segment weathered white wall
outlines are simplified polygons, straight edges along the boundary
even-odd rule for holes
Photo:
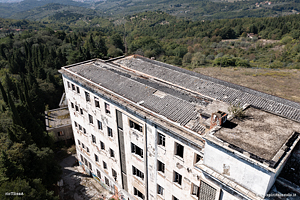
[[[207,142],[205,146],[204,155],[204,164],[209,167],[221,174],[223,173],[223,164],[230,166],[230,175],[225,175],[225,176],[257,194],[263,196],[268,192],[268,187],[270,182],[274,182],[274,173],[268,171],[250,163],[237,157],[218,146],[211,143],[212,142]]]

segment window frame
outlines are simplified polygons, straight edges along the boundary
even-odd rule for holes
[[[142,158],[143,158],[144,154],[144,153],[143,149],[131,142],[131,153],[133,153],[137,155]],[[140,155],[139,153],[140,151]]]
[[[165,164],[162,162],[158,160],[157,161],[157,171],[163,173],[164,175],[165,171]]]
[[[184,146],[176,142],[175,143],[175,150],[174,155],[178,156],[179,157],[184,158]],[[182,153],[180,153],[180,148],[182,148]]]
[[[161,146],[165,147],[165,140],[166,136],[163,134],[159,132],[158,133],[158,138],[157,143],[160,147]]]
[[[107,133],[109,137],[113,137],[113,133],[111,128],[107,126]]]
[[[182,183],[182,175],[175,171],[174,170],[173,177],[173,183],[175,183],[179,185],[183,184]]]
[[[110,104],[109,104],[105,102],[104,103],[105,113],[107,114],[111,114]]]

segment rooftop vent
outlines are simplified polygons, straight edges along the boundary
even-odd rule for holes
[[[218,125],[221,126],[226,122],[228,114],[224,112],[220,111],[217,112],[212,114],[211,117],[211,122],[210,129],[211,129],[216,126]]]

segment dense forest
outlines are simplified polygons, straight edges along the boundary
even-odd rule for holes
[[[2,147],[0,154],[0,199],[10,199],[4,192],[25,192],[19,199],[58,199],[51,192],[59,179],[61,171],[59,166],[54,158],[55,143],[45,131],[43,110],[56,108],[63,92],[62,79],[57,70],[66,65],[94,58],[106,59],[126,54],[138,54],[189,69],[208,66],[225,67],[294,68],[300,69],[300,15],[294,15],[272,18],[249,18],[225,20],[206,20],[194,21],[177,18],[157,10],[156,12],[145,12],[125,17],[118,20],[111,20],[98,17],[84,16],[66,12],[55,15],[42,22],[36,22],[25,20],[16,20],[0,19],[0,117],[0,143]],[[252,33],[252,37],[247,37],[247,33]]]

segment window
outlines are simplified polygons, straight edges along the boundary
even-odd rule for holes
[[[109,187],[109,180],[106,176],[105,179],[106,186],[107,184]]]
[[[70,84],[72,85],[72,90],[75,90],[75,85],[74,84]]]
[[[79,111],[79,109],[77,105],[75,105],[75,109],[78,113]]]
[[[88,162],[89,169],[92,170],[92,166],[90,162]]]
[[[179,199],[173,196],[173,200],[179,200]]]
[[[157,167],[158,171],[162,172],[163,174],[165,171],[165,164],[158,160],[157,161]]]
[[[112,129],[109,127],[107,127],[108,135],[109,137],[113,137]]]
[[[74,108],[74,103],[71,102],[71,108],[75,109]]]
[[[87,167],[88,163],[86,159],[84,157],[84,162]]]
[[[102,150],[105,150],[105,145],[101,140],[100,142],[100,146]]]
[[[82,147],[84,150],[85,146],[82,142]]]
[[[106,162],[103,161],[103,168],[106,169],[107,169],[107,165]]]
[[[144,173],[139,170],[133,166],[132,165],[133,175],[134,175],[142,179],[143,181],[144,179]]]
[[[110,105],[106,103],[105,104],[105,113],[110,114]]]
[[[86,129],[84,127],[83,130],[84,134],[86,134]]]
[[[136,129],[137,130],[141,132],[143,131],[142,126],[130,120],[129,119],[130,128]]]
[[[77,93],[80,93],[80,90],[78,86],[76,86],[76,89]]]
[[[80,154],[81,161],[84,162],[83,156]]]
[[[175,142],[175,155],[179,156],[179,157],[183,158],[184,147],[181,145]]]
[[[164,188],[157,184],[157,194],[163,195]]]
[[[160,133],[158,133],[158,140],[157,141],[158,145],[165,146],[165,135],[164,135]]]
[[[114,152],[111,148],[110,151],[110,157],[115,157]]]
[[[84,109],[80,108],[80,114],[83,115],[83,110]]]
[[[198,154],[195,153],[195,160],[194,164],[195,164],[204,158]]]
[[[112,177],[113,175],[115,182],[117,179],[117,173],[113,168],[112,171]]]
[[[87,152],[89,153],[90,152],[88,147],[86,147]]]
[[[136,154],[143,158],[143,149],[139,148],[139,147],[132,143],[131,144],[131,152]]]
[[[134,195],[140,197],[142,199],[144,199],[144,195],[138,190],[134,187]]]
[[[178,183],[180,186],[182,181],[182,176],[178,173],[174,171],[174,177],[173,182]]]
[[[93,116],[89,114],[88,117],[89,115],[89,123],[93,124]]]
[[[192,195],[194,195],[198,197],[199,197],[199,187],[193,183],[192,184]]]
[[[78,141],[78,145],[81,145],[81,143],[79,139]]]
[[[63,131],[59,131],[58,133],[57,131],[58,136],[64,136],[64,132]]]
[[[216,199],[216,196],[217,190],[208,184],[202,181],[200,181],[199,194],[199,199],[212,199],[212,200]]]
[[[68,88],[70,88],[70,84],[67,80],[67,84]]]
[[[87,102],[90,102],[90,94],[87,92],[85,92],[85,97]]]
[[[97,168],[96,172],[97,170],[97,176],[100,180],[101,178],[101,174],[99,170]]]
[[[102,122],[98,120],[97,121],[98,129],[101,130],[102,130]]]
[[[99,162],[99,159],[97,155],[95,154],[94,153],[95,159],[96,160],[94,161]]]
[[[95,105],[95,107],[100,108],[100,106],[99,99],[96,97],[94,97]]]
[[[78,123],[79,130],[82,131],[82,126],[79,124]]]
[[[95,145],[96,143],[96,138],[92,133],[92,141]]]
[[[74,121],[75,127],[79,126],[78,125],[76,121]]]

